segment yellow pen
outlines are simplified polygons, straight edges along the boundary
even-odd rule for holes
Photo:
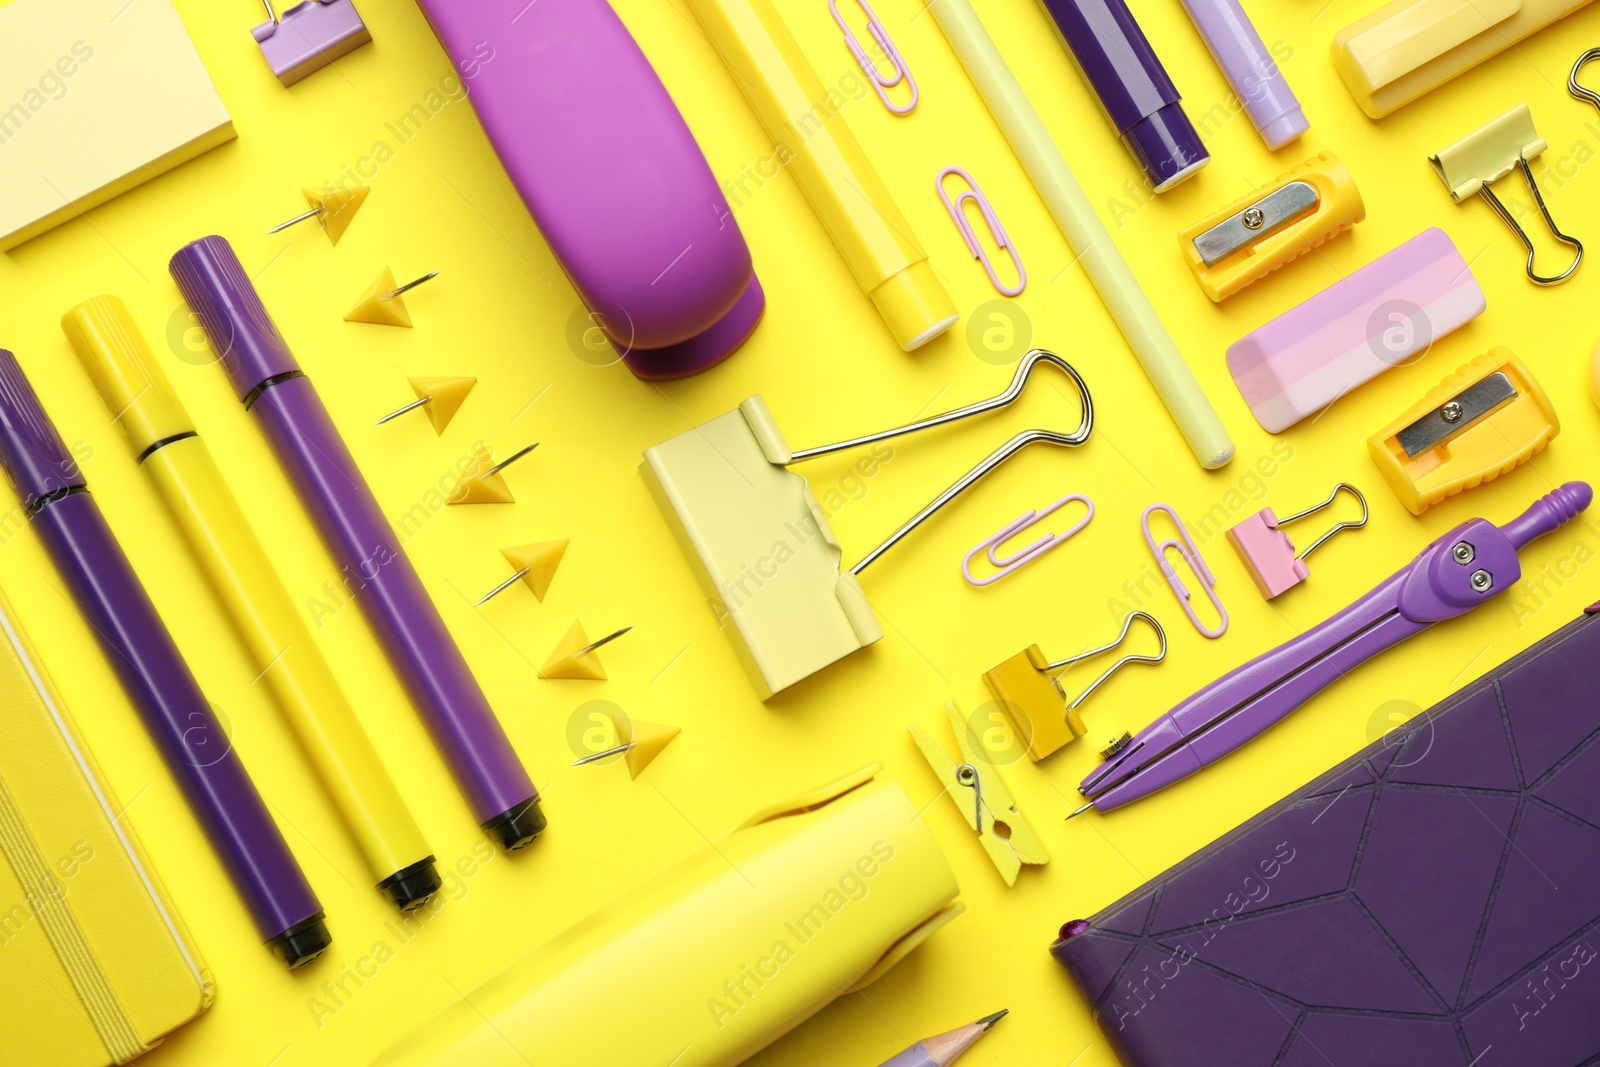
[[[421,905],[441,886],[441,878],[421,832],[229,490],[183,406],[156,364],[120,298],[100,295],[76,306],[62,318],[63,329],[144,469],[151,476],[288,721],[369,864],[379,890],[403,911]]]
[[[870,297],[901,347],[908,352],[940,335],[958,320],[957,312],[883,183],[838,111],[841,94],[826,90],[770,0],[689,0],[689,5],[775,145],[777,160],[791,171],[863,291]],[[740,191],[734,182],[729,201],[737,206]]]

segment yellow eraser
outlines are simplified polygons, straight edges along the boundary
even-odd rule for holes
[[[1541,451],[1559,432],[1559,419],[1545,391],[1522,362],[1510,350],[1498,345],[1457,370],[1382,430],[1368,439],[1370,456],[1405,507],[1415,516],[1439,501],[1507,473]]]
[[[232,121],[170,0],[18,0],[0,8],[0,195],[0,251],[10,249],[235,137]]]
[[[1347,168],[1331,152],[1322,152],[1253,192],[1202,219],[1179,234],[1180,253],[1209,298],[1217,303],[1348,229],[1365,217],[1364,203]]]

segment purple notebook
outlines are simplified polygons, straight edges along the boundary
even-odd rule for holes
[[[1088,921],[1068,922],[1051,951],[1072,976],[1126,1067],[1567,1067],[1600,1064],[1600,686],[1600,615],[1587,614]]]

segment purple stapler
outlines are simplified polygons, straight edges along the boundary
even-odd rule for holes
[[[1586,482],[1568,482],[1534,503],[1526,512],[1501,527],[1480,517],[1458,526],[1427,546],[1413,561],[1350,606],[1292,640],[1244,664],[1183,701],[1138,733],[1117,743],[1107,761],[1083,780],[1078,791],[1090,801],[1073,815],[1092,807],[1103,813],[1150,794],[1218,760],[1266,730],[1337,679],[1375,655],[1445,619],[1459,616],[1514,585],[1521,575],[1518,551],[1537,538],[1553,531],[1590,506],[1594,492]]]
[[[370,33],[350,0],[304,0],[278,15],[269,0],[264,0],[269,20],[253,28],[252,33],[273,72],[284,86],[290,86],[372,40]]]
[[[725,359],[748,337],[764,311],[764,298],[746,244],[718,184],[687,125],[639,46],[605,0],[419,0],[421,8],[467,85],[474,110],[512,181],[596,325],[635,375],[649,380],[695,374]]]

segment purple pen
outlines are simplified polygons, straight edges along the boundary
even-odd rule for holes
[[[1194,174],[1211,158],[1180,104],[1179,93],[1123,0],[1041,0],[1123,141],[1144,170],[1155,192],[1164,192]]]
[[[546,826],[536,789],[309,379],[301,370],[230,245],[220,236],[207,236],[182,247],[168,266],[246,409],[254,415],[317,528],[328,551],[357,591],[355,597],[483,829],[509,852],[531,843]]]
[[[1298,101],[1274,59],[1238,0],[1183,0],[1184,7],[1267,147],[1275,150],[1297,139],[1310,127]]]
[[[0,348],[0,462],[23,507],[97,639],[249,911],[263,940],[292,968],[311,962],[331,944],[323,910],[222,728],[88,490],[87,484],[12,353]]]
[[[1594,492],[1586,482],[1568,482],[1534,503],[1525,513],[1501,527],[1479,517],[1458,526],[1427,546],[1412,562],[1350,606],[1292,640],[1252,660],[1200,690],[1119,746],[1115,754],[1081,782],[1079,792],[1090,800],[1072,816],[1093,807],[1103,813],[1148,795],[1209,765],[1265,731],[1326,687],[1371,657],[1445,619],[1459,616],[1513,585],[1521,575],[1518,552],[1531,541],[1560,527],[1591,504]]]

